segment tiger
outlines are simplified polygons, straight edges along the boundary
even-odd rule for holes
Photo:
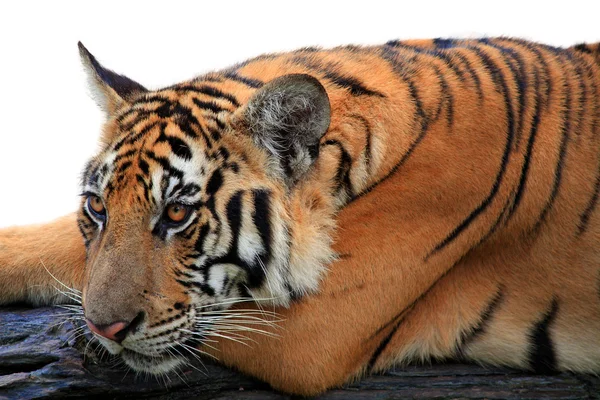
[[[561,48],[508,37],[473,39],[392,40],[382,45],[352,45],[325,49],[314,47],[265,55],[161,89],[152,90],[101,65],[80,42],[79,51],[94,97],[106,115],[98,152],[85,167],[81,179],[81,205],[78,211],[48,224],[0,229],[0,304],[26,302],[37,306],[69,302],[100,344],[135,371],[162,374],[186,365],[186,357],[200,352],[289,394],[313,395],[396,365],[454,359],[544,373],[559,371],[600,373],[600,222],[597,206],[600,189],[600,43]]]

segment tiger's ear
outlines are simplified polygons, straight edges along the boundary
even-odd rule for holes
[[[328,96],[324,88],[316,78],[305,74],[290,74],[275,79],[259,89],[239,112],[241,115],[237,116],[247,132],[251,135],[257,145],[267,150],[274,162],[274,167],[290,188],[311,168],[319,153],[319,142],[328,129],[330,122],[330,105]]]
[[[108,115],[112,115],[118,108],[127,103],[136,95],[148,91],[142,85],[122,75],[116,73],[103,67],[89,51],[84,46],[80,41],[78,44],[81,60],[88,78],[88,82],[94,98],[98,104]]]

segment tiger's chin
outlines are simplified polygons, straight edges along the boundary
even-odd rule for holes
[[[133,370],[137,372],[141,372],[156,375],[164,374],[170,372],[186,362],[184,357],[175,355],[167,351],[159,352],[155,352],[151,355],[142,353],[120,345],[114,342],[102,338],[98,338],[103,347],[107,349],[110,354],[121,357],[124,363]]]
[[[127,366],[138,372],[142,372],[157,375],[168,373],[170,372],[185,362],[183,358],[166,353],[154,356],[147,355],[128,349],[124,348],[119,354]]]

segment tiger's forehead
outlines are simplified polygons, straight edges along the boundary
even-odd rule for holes
[[[142,137],[134,143],[121,146],[116,150],[111,145],[95,159],[87,174],[84,184],[84,191],[100,194],[108,201],[112,197],[119,197],[124,200],[149,203],[163,203],[176,196],[194,196],[206,182],[206,176],[218,167],[218,163],[213,163],[208,159],[205,151],[181,136],[177,126],[164,121],[157,123],[148,121]]]
[[[157,91],[145,93],[117,112],[105,125],[105,137],[110,137],[102,153],[89,164],[83,176],[83,190],[110,197],[118,192],[120,197],[131,197],[148,202],[164,202],[172,195],[191,193],[204,186],[215,170],[228,169],[237,175],[240,163],[248,159],[241,153],[233,157],[224,134],[229,128],[230,117],[240,106],[236,96],[220,88],[218,81],[207,79],[192,81]]]

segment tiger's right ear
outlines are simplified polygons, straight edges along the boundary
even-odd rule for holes
[[[84,46],[80,41],[78,44],[81,60],[88,78],[89,85],[94,98],[102,110],[111,116],[119,108],[125,104],[130,102],[135,96],[141,93],[147,92],[147,89],[138,83],[124,76],[103,67],[89,51]]]

